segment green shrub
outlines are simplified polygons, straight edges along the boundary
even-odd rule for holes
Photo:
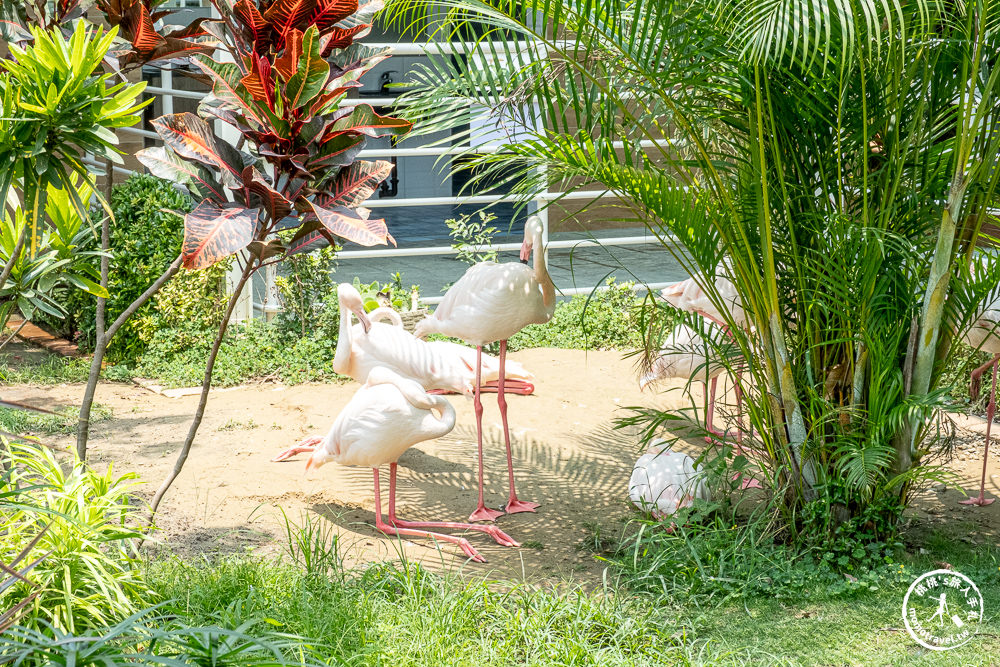
[[[96,473],[77,462],[66,472],[47,447],[33,444],[9,444],[0,439],[0,468],[12,471],[0,480],[0,561],[9,562],[37,537],[26,562],[42,558],[29,574],[35,588],[20,582],[0,593],[0,609],[9,608],[33,590],[37,594],[21,622],[34,629],[54,628],[73,633],[80,633],[110,625],[134,613],[150,593],[136,564],[136,539],[142,536],[137,527],[137,509],[130,494],[135,474],[115,476],[110,468],[104,473]]]
[[[331,370],[336,341],[319,336],[298,337],[260,320],[229,327],[215,365],[213,384],[217,386],[233,386],[250,381],[277,380],[288,383],[330,380],[339,377]],[[106,372],[108,379],[124,380],[136,377],[156,379],[168,386],[196,386],[203,381],[205,361],[216,333],[215,329],[192,323],[156,330],[144,355],[133,365],[121,365]]]
[[[275,283],[281,298],[283,310],[278,319],[279,326],[288,331],[297,331],[302,337],[323,327],[326,323],[324,312],[328,306],[327,298],[332,294],[336,304],[336,279],[334,273],[337,265],[336,254],[338,249],[329,246],[312,253],[294,255],[283,262],[281,266],[285,269],[285,274],[276,278]]]
[[[187,213],[193,206],[192,200],[168,182],[151,176],[136,174],[113,189],[110,205],[115,215],[110,236],[112,255],[110,260],[108,290],[110,294],[107,316],[109,322],[115,318],[156,280],[180,252],[183,238],[183,220],[172,212]],[[57,329],[59,333],[73,335],[83,350],[94,349],[96,298],[72,291],[63,305],[69,313],[64,324],[46,320],[46,324]],[[149,316],[157,309],[156,301],[143,307],[117,334],[109,350],[109,361],[135,359],[146,347],[141,332],[150,326]],[[100,224],[100,208],[94,211],[95,224]]]
[[[539,347],[549,347],[575,349],[634,349],[643,345],[639,320],[638,300],[634,293],[632,283],[616,283],[613,277],[607,280],[607,289],[598,291],[590,295],[577,295],[557,305],[554,316],[548,323],[541,325],[530,325],[510,338],[508,345],[511,350]]]

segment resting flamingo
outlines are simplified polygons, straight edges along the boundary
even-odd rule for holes
[[[525,224],[524,240],[520,252],[521,263],[497,263],[490,261],[474,265],[450,288],[433,315],[419,322],[414,334],[419,338],[431,333],[440,333],[464,340],[477,348],[476,375],[474,398],[477,423],[478,465],[478,502],[476,510],[470,516],[470,521],[493,520],[503,513],[485,507],[483,489],[483,457],[481,383],[482,346],[500,340],[498,383],[498,399],[507,457],[509,485],[509,498],[504,510],[509,513],[536,511],[537,503],[520,500],[516,495],[505,395],[505,378],[507,339],[529,324],[548,322],[553,315],[556,303],[554,285],[547,271],[542,244],[543,226],[538,217],[532,216]],[[533,269],[525,265],[533,250]]]
[[[351,284],[343,283],[338,286],[338,297],[340,308],[340,327],[336,350],[332,365],[335,372],[363,382],[374,367],[384,366],[403,376],[416,380],[427,390],[472,394],[476,375],[468,360],[475,351],[452,343],[430,343],[418,339],[403,329],[398,314],[390,308],[376,308],[370,315],[365,312],[360,294]],[[528,380],[534,377],[517,363],[507,374],[514,373],[514,392],[531,394],[533,386]],[[297,454],[313,451],[310,446],[301,444],[279,453],[272,461],[284,461]],[[499,362],[490,356],[484,363],[483,373],[492,381],[497,377],[493,369],[499,369]],[[359,324],[351,325],[352,313],[358,318]]]
[[[1000,324],[1000,294],[995,294],[991,303],[985,307],[964,337],[964,342],[993,356],[991,360],[971,372],[970,394],[973,398],[978,397],[982,374],[988,370],[992,370],[992,383],[989,401],[987,405],[986,429],[980,490],[978,497],[963,500],[960,504],[983,506],[991,505],[995,499],[985,497],[985,482],[987,470],[990,435],[996,407],[997,369],[1000,362],[1000,335],[996,329]]]
[[[651,443],[644,455],[639,458],[634,467],[629,483],[629,495],[632,502],[640,509],[651,512],[656,519],[663,519],[673,515],[680,509],[691,505],[695,498],[710,500],[710,493],[702,471],[698,469],[693,458],[681,452],[671,450],[667,442],[660,438]]]
[[[454,410],[446,398],[427,394],[421,385],[382,366],[371,369],[367,380],[341,412],[325,437],[314,437],[302,442],[317,445],[306,465],[307,472],[331,461],[348,466],[369,466],[373,468],[376,524],[377,530],[388,535],[428,537],[458,545],[467,556],[476,562],[486,562],[466,539],[422,529],[430,528],[472,530],[486,533],[500,545],[515,547],[520,545],[497,527],[453,522],[414,522],[398,520],[395,513],[395,494],[398,458],[410,447],[420,442],[444,436],[454,428],[456,416]],[[388,524],[382,521],[379,467],[388,462],[390,469]]]

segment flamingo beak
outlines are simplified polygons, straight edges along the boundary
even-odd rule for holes
[[[359,320],[362,326],[365,333],[369,333],[371,328],[371,322],[366,313],[363,307],[362,307],[355,311],[355,313]]]
[[[317,467],[314,462],[313,456],[309,456],[311,457],[307,460],[303,476],[308,476],[311,470],[315,469]]]
[[[532,245],[529,240],[525,240],[522,244],[520,251],[520,261],[523,263],[527,263],[532,249]]]

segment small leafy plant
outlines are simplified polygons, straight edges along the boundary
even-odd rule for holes
[[[461,261],[471,265],[486,261],[496,261],[499,252],[493,248],[493,239],[499,230],[492,225],[498,217],[491,212],[479,211],[475,220],[471,214],[464,214],[456,218],[452,218],[445,221],[453,241],[451,247],[456,250],[456,257]]]
[[[12,472],[0,480],[0,526],[5,537],[0,543],[0,562],[10,562],[27,544],[35,542],[27,558],[32,560],[45,556],[32,571],[33,587],[21,582],[0,593],[0,609],[32,593],[35,597],[25,618],[32,629],[54,628],[73,633],[108,626],[132,614],[150,593],[136,564],[137,541],[143,535],[130,494],[135,474],[115,476],[110,468],[104,473],[95,473],[78,462],[65,472],[49,449],[39,444],[2,443],[0,466]],[[12,498],[31,503],[12,502]]]

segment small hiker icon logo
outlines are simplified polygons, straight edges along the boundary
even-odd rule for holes
[[[965,644],[975,635],[981,621],[983,612],[983,598],[975,583],[963,574],[952,570],[935,570],[918,577],[909,588],[903,601],[903,620],[909,634],[917,642],[930,650],[948,650]]]

